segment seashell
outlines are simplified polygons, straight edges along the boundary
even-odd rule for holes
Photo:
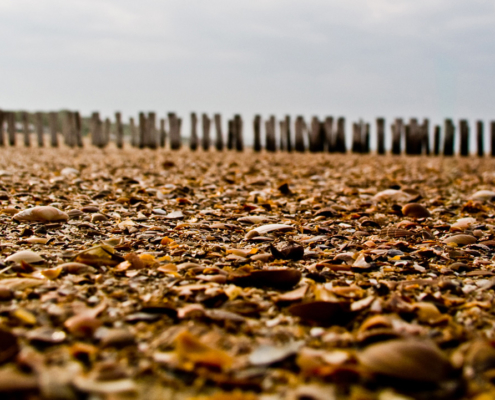
[[[22,211],[14,215],[13,219],[20,222],[25,222],[23,221],[32,222],[36,221],[41,222],[45,222],[64,221],[68,220],[69,216],[65,213],[54,207],[50,206],[39,206]]]
[[[409,203],[402,207],[402,212],[404,216],[406,216],[418,219],[419,218],[427,218],[431,215],[429,211],[422,205],[418,203]]]
[[[0,283],[3,287],[8,289],[12,291],[22,290],[39,286],[43,285],[46,282],[40,279],[22,278],[9,278],[5,279],[0,279]]]
[[[177,220],[182,219],[185,217],[181,210],[177,211],[174,211],[164,216],[164,218],[172,220]]]
[[[0,329],[0,364],[2,364],[14,357],[18,353],[19,349],[19,345],[16,336],[9,331],[4,329]]]
[[[33,236],[23,240],[26,242],[32,244],[46,244],[49,240],[50,239],[39,237]]]
[[[351,321],[355,317],[356,313],[350,311],[349,305],[348,303],[320,300],[293,305],[289,308],[289,312],[293,315],[301,318],[301,320],[320,326],[341,325],[345,325]]]
[[[386,228],[388,229],[383,229],[381,232],[383,235],[396,238],[397,237],[409,237],[414,235],[414,232],[409,231],[409,230],[393,228]]]
[[[271,253],[275,259],[279,259],[298,260],[302,259],[304,256],[304,248],[301,244],[293,243],[284,247],[280,250],[271,244],[270,245],[270,249]]]
[[[271,232],[276,231],[284,232],[293,230],[296,229],[292,226],[284,224],[269,224],[267,225],[263,225],[254,229],[250,230],[245,236],[246,239],[250,239],[257,236],[262,236],[267,233]]]
[[[471,197],[472,200],[483,201],[493,201],[495,198],[495,193],[494,191],[486,190],[482,190],[475,192]]]
[[[100,344],[104,347],[123,347],[135,344],[135,338],[133,334],[129,330],[121,328],[122,329],[111,329],[105,330],[103,334],[98,336],[100,340]]]
[[[96,318],[106,307],[105,303],[101,305],[92,309],[88,309],[80,313],[73,316],[65,321],[64,325],[70,333],[77,337],[85,337],[92,336],[97,329],[102,325],[102,321]]]
[[[282,346],[262,345],[255,349],[249,356],[249,363],[254,366],[267,366],[284,360],[293,355],[297,353],[302,346],[304,342],[300,341],[286,344]]]
[[[255,224],[261,223],[268,220],[268,218],[260,216],[248,216],[246,217],[241,217],[236,220],[242,223]]]
[[[466,245],[473,244],[477,242],[477,239],[473,236],[464,234],[460,234],[458,235],[450,236],[442,240],[442,242],[446,244],[453,243],[454,243],[458,245]]]
[[[2,285],[0,287],[0,301],[8,301],[12,299],[13,298],[13,294],[12,290]]]
[[[86,206],[82,207],[81,211],[85,213],[95,213],[99,212],[99,207],[91,205]]]
[[[59,265],[59,269],[60,268],[70,274],[77,274],[75,275],[90,273],[96,273],[97,271],[96,269],[86,264],[75,262],[68,262],[70,263],[66,263]]]
[[[79,171],[78,170],[74,168],[67,167],[63,169],[62,169],[60,173],[64,176],[75,176],[79,175]]]
[[[476,223],[476,219],[471,217],[465,217],[467,218],[462,218],[458,219],[455,223],[451,225],[450,229],[454,231],[454,230],[463,231],[470,228],[472,225]]]
[[[410,201],[413,197],[411,195],[401,190],[391,189],[387,189],[376,194],[373,198],[373,200],[378,202],[385,201],[397,201],[395,202]]]
[[[44,259],[36,253],[29,250],[24,250],[13,254],[6,258],[5,262],[19,262],[23,261],[29,264],[32,264],[44,262]]]
[[[108,217],[100,213],[94,213],[91,217],[91,221],[92,223],[106,221],[109,219]]]
[[[68,213],[69,218],[76,218],[84,214],[81,210],[73,209],[66,212]]]
[[[358,360],[363,367],[373,373],[406,380],[424,382],[437,383],[446,380],[449,376],[453,368],[449,361],[439,349],[432,342],[408,339],[397,339],[371,345],[356,355]]]
[[[27,333],[26,337],[29,341],[34,342],[48,344],[58,344],[63,342],[66,338],[66,332],[59,330],[55,330],[51,328],[47,327],[43,327],[31,330]]]

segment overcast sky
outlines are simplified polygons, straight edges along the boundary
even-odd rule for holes
[[[345,116],[349,119],[384,117],[431,117],[435,123],[446,117],[495,120],[495,1],[490,0],[124,0],[0,0],[0,108],[7,109],[47,110],[65,108],[77,109],[86,114],[97,109],[107,116],[120,109],[127,116],[150,110],[163,114],[175,110],[184,117],[191,112],[221,112],[226,116],[240,111],[250,121],[253,114]]]

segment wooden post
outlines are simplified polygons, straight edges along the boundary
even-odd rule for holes
[[[240,114],[236,114],[234,117],[235,127],[236,136],[235,138],[236,150],[240,152],[244,151],[243,130],[243,123],[242,118]]]
[[[418,120],[415,118],[411,118],[409,124],[405,126],[406,151],[406,154],[410,155],[414,155],[421,154],[421,147],[420,134],[418,124]]]
[[[445,119],[445,128],[444,147],[443,152],[444,156],[453,156],[454,154],[454,145],[455,131],[455,127],[451,119]]]
[[[12,146],[16,146],[16,129],[15,112],[8,112],[7,117],[7,128],[9,140],[9,145]]]
[[[327,151],[331,153],[335,152],[335,135],[333,131],[333,117],[330,117],[330,116],[325,118],[324,123],[325,137],[325,141],[327,144]]]
[[[194,112],[190,114],[191,120],[191,132],[189,144],[191,150],[193,151],[197,150],[198,145],[197,128],[197,119],[196,112],[195,114]]]
[[[385,119],[381,117],[376,119],[377,133],[377,154],[382,155],[386,154],[385,149]]]
[[[93,112],[91,116],[91,141],[93,146],[101,147],[101,132],[99,128],[100,126],[99,122],[100,120],[99,113],[97,112]]]
[[[228,121],[228,129],[227,148],[228,150],[232,150],[234,148],[235,136],[235,132],[234,121],[230,119]]]
[[[317,142],[318,144],[317,151],[321,152],[325,151],[326,138],[326,134],[324,121],[319,121],[319,125],[318,138]]]
[[[160,118],[160,122],[159,141],[160,147],[164,148],[166,143],[166,139],[167,135],[165,125],[165,120],[164,118]]]
[[[477,130],[477,155],[480,157],[484,157],[485,150],[484,149],[484,128],[483,121],[479,120],[478,120],[476,124]]]
[[[495,121],[491,121],[490,126],[491,145],[491,156],[494,157],[495,157]]]
[[[345,118],[343,117],[339,117],[337,121],[337,125],[336,146],[336,151],[342,153],[346,153],[347,151],[346,141],[345,130]]]
[[[460,152],[459,152],[461,156],[466,157],[469,155],[469,128],[468,121],[464,119],[462,119],[459,124],[460,142]]]
[[[108,145],[110,141],[111,129],[111,122],[109,118],[105,118],[103,129],[104,127],[104,146],[106,146]]]
[[[119,149],[123,148],[123,126],[120,112],[115,112],[116,133],[116,145]]]
[[[320,151],[321,144],[320,143],[320,123],[318,119],[318,117],[314,116],[311,121],[311,129],[309,133],[310,135],[309,140],[310,146],[309,150],[312,152],[316,152]]]
[[[211,121],[207,114],[203,112],[202,117],[202,147],[204,151],[208,151],[210,147],[210,133]]]
[[[130,116],[129,123],[131,139],[131,146],[133,147],[137,147],[138,145],[138,138],[137,131],[134,118]]]
[[[285,119],[286,139],[286,148],[288,152],[292,152],[293,148],[291,136],[291,120],[290,115],[286,115]]]
[[[48,115],[49,120],[50,142],[51,147],[58,147],[59,143],[58,142],[58,113],[56,112],[50,112]]]
[[[73,147],[77,145],[78,143],[78,124],[77,119],[76,112],[68,111],[69,133],[70,146]]]
[[[144,112],[140,112],[139,115],[139,134],[138,147],[142,149],[146,146],[146,137],[147,139],[146,130],[147,130],[146,123],[147,123],[146,118]]]
[[[253,122],[254,138],[254,147],[253,147],[255,152],[260,152],[262,148],[261,141],[261,116],[256,114]]]
[[[304,131],[304,119],[301,115],[296,118],[295,125],[295,150],[298,152],[305,152]]]
[[[44,143],[43,138],[43,114],[40,112],[36,112],[34,116],[35,130],[36,131],[38,147],[43,147]]]
[[[429,123],[429,119],[425,118],[422,125],[421,124],[422,140],[422,149],[423,147],[426,155],[430,155],[431,151],[430,148],[430,144]]]
[[[441,129],[440,125],[436,125],[434,131],[434,155],[437,156],[440,154],[441,133]]]
[[[181,122],[180,118],[177,117],[175,113],[168,113],[170,137],[170,146],[171,150],[179,150],[181,147],[181,133],[180,135]]]
[[[283,120],[279,121],[279,133],[280,131],[279,140],[279,145],[280,151],[284,151],[286,150],[285,141],[286,138],[285,133],[285,120],[281,119]]]
[[[29,119],[29,115],[27,112],[23,111],[21,113],[21,119],[23,128],[24,144],[26,147],[30,147],[30,138]]]
[[[265,147],[267,151],[272,152],[276,152],[276,143],[275,126],[276,122],[275,120],[275,116],[272,115],[265,123],[266,142],[266,146]]]
[[[0,147],[1,147],[5,146],[5,142],[4,127],[4,118],[5,114],[4,114],[3,110],[0,110]]]
[[[370,124],[368,123],[366,123],[364,127],[364,146],[363,151],[365,154],[369,154],[370,152]]]
[[[353,134],[352,147],[351,149],[352,153],[362,153],[362,144],[361,142],[362,140],[361,123],[353,123],[352,128],[353,126]]]
[[[82,148],[83,146],[82,133],[82,119],[80,114],[78,111],[74,112],[75,130],[75,143],[78,147]]]
[[[61,119],[62,127],[61,125],[62,136],[64,140],[64,144],[67,146],[70,146],[70,117],[68,111],[62,111],[61,114]]]
[[[157,141],[158,137],[156,125],[156,113],[154,112],[149,112],[148,114],[147,125],[147,146],[152,149],[156,149],[157,147]]]
[[[221,121],[221,114],[218,113],[214,115],[214,120],[216,132],[216,137],[215,146],[218,152],[219,151],[223,151],[224,145],[223,135]]]
[[[392,126],[392,154],[396,155],[400,155],[402,152],[402,141],[403,123],[402,119],[398,118],[397,118]]]

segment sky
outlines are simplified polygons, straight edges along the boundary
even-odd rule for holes
[[[173,110],[185,119],[185,135],[190,112],[222,113],[225,118],[240,112],[250,128],[253,114],[284,116],[346,116],[348,123],[360,119],[373,122],[376,117],[386,117],[388,125],[394,117],[429,119],[438,124],[446,117],[489,121],[495,117],[495,1],[489,0],[157,0],[0,0],[0,108],[48,111],[66,108],[80,111],[85,115],[97,110],[106,117],[120,110],[126,117],[136,116],[139,111],[156,111],[161,117]]]

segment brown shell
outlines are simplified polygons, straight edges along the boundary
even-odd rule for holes
[[[402,212],[404,216],[407,216],[413,218],[426,218],[430,216],[431,215],[429,211],[422,205],[418,203],[409,203],[402,207]]]

